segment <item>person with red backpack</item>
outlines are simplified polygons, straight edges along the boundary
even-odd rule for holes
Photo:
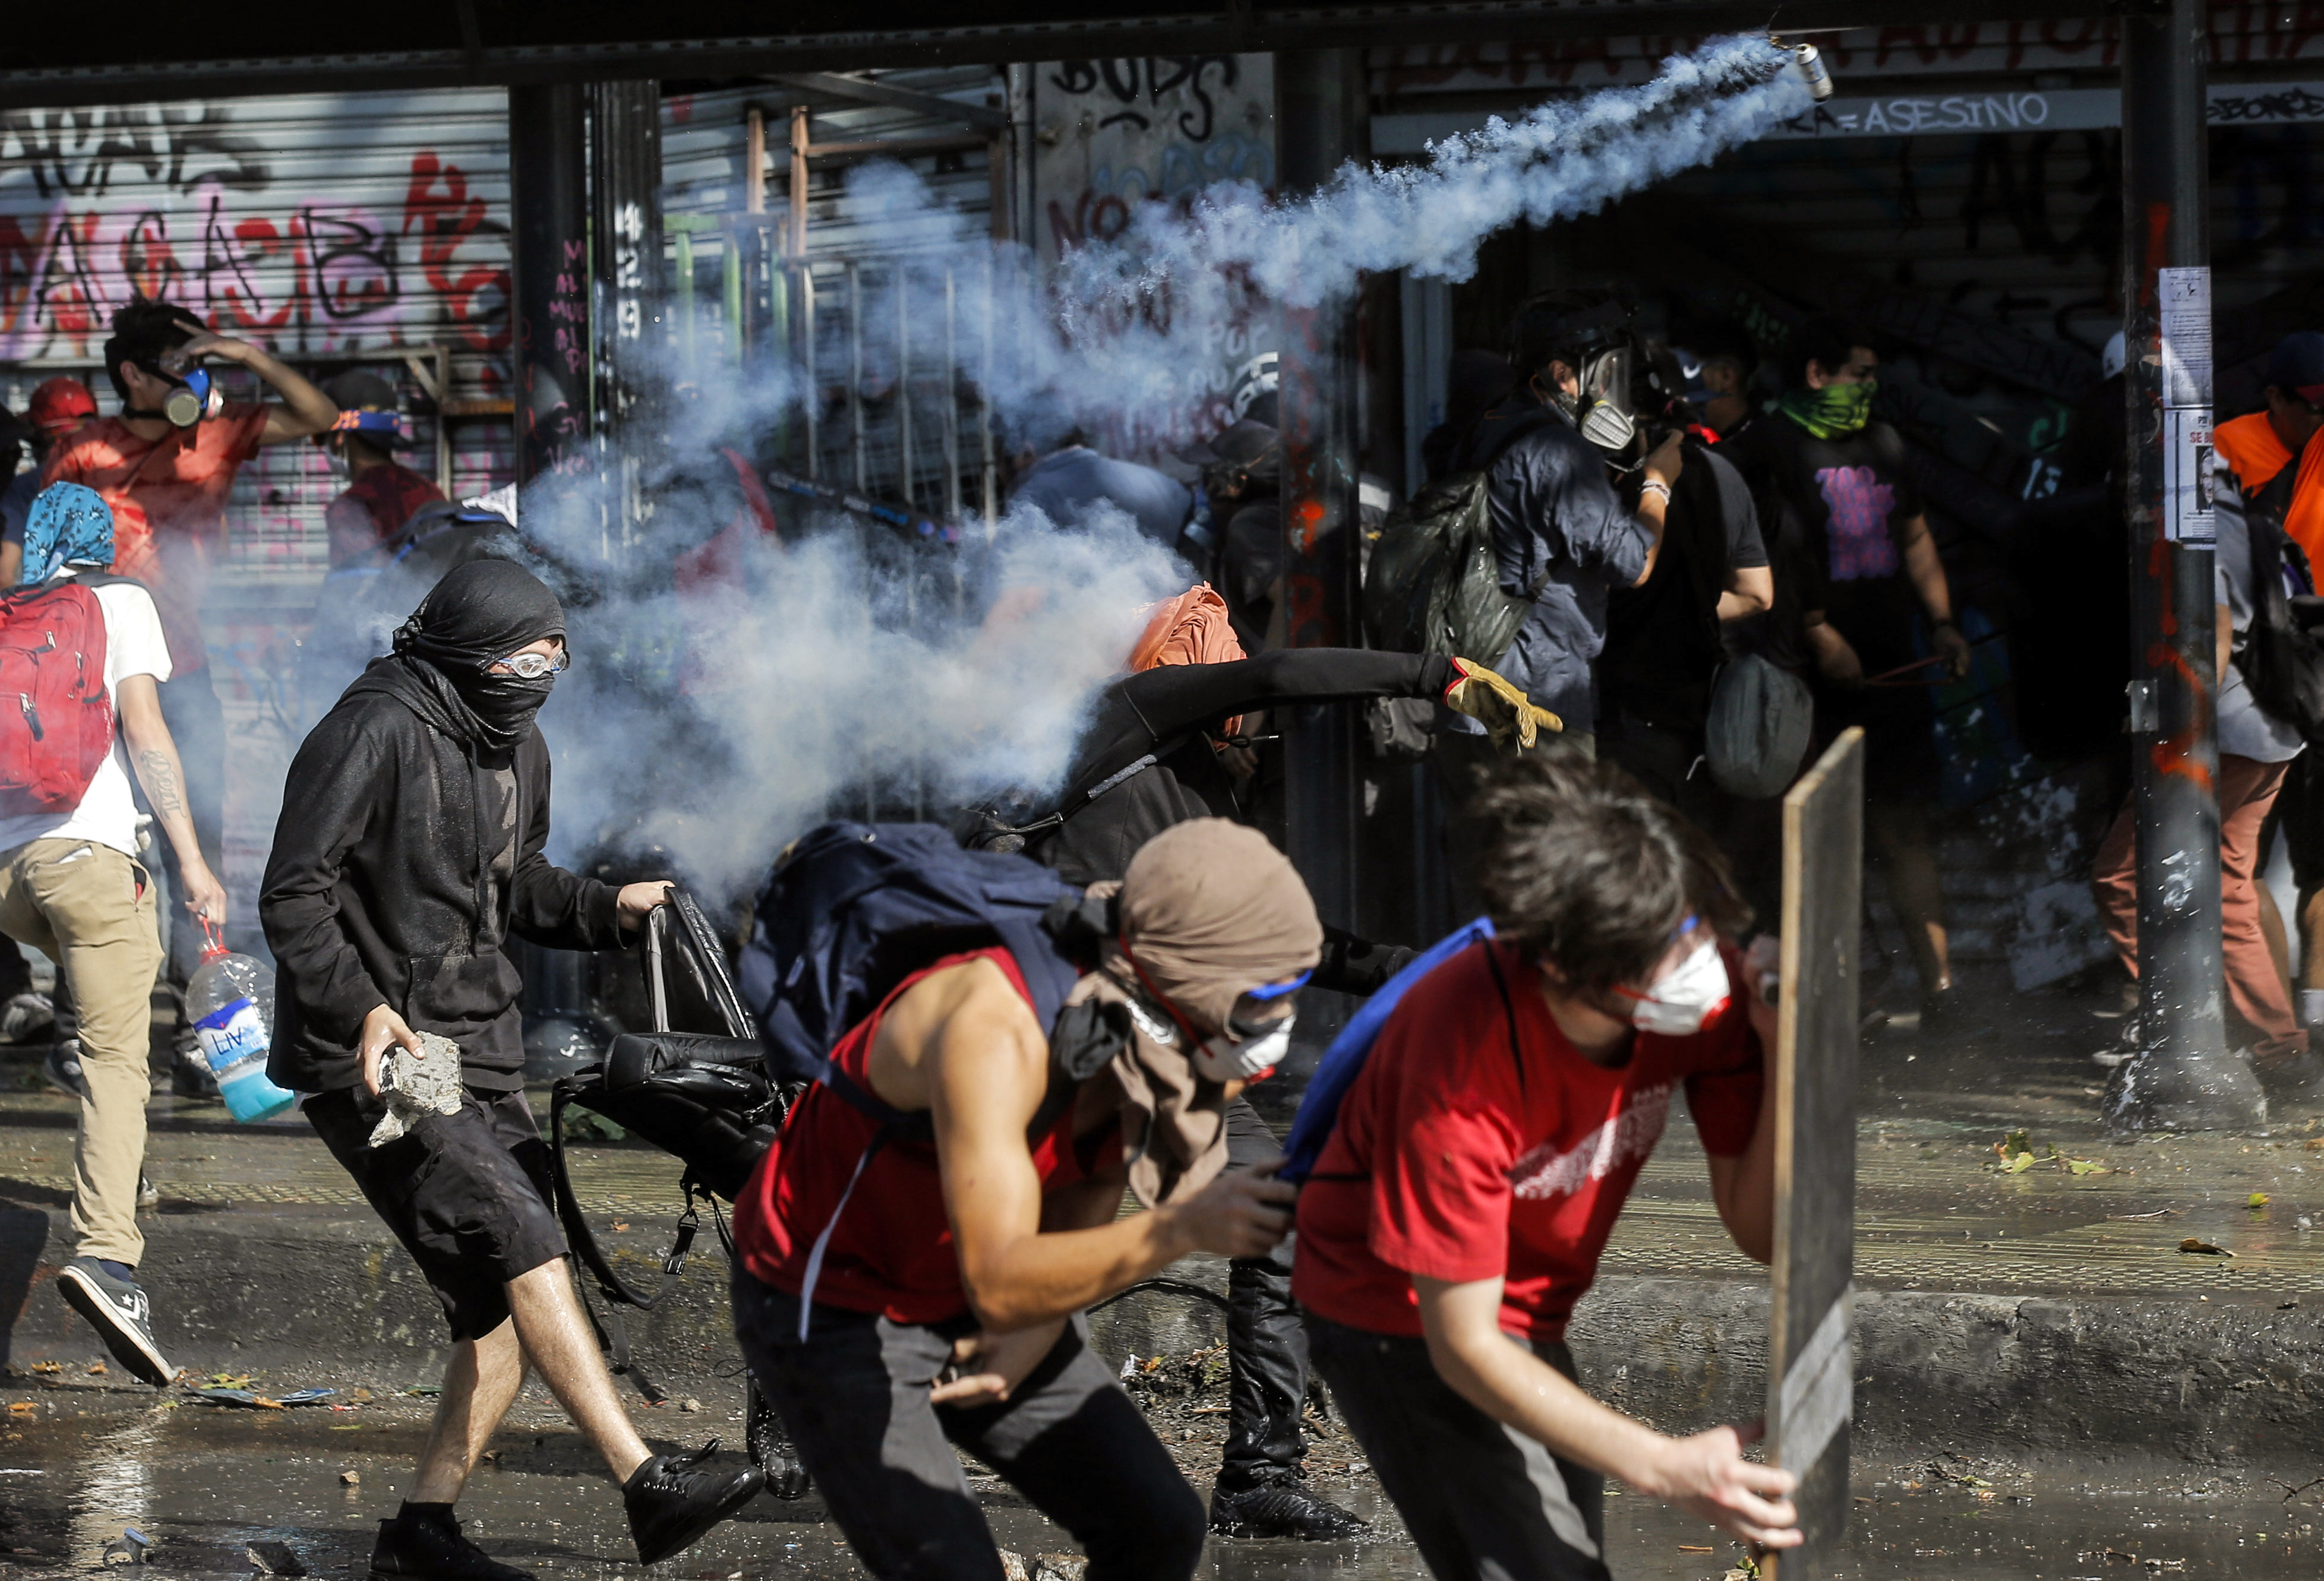
[[[186,908],[211,926],[226,921],[226,894],[204,860],[187,805],[179,754],[160,707],[158,687],[172,670],[152,597],[136,582],[103,574],[114,563],[113,513],[97,492],[75,483],[56,483],[36,498],[27,518],[20,586],[0,597],[0,691],[16,695],[17,706],[0,710],[0,931],[51,956],[78,1004],[80,1098],[71,1218],[76,1253],[59,1275],[60,1291],[126,1369],[146,1383],[165,1387],[176,1375],[153,1337],[148,1297],[134,1278],[144,1245],[134,1217],[145,1142],[150,998],[161,958],[153,884],[141,858],[130,777],[133,771],[178,859]]]

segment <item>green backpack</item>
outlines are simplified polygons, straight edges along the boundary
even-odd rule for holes
[[[1547,579],[1547,568],[1520,594],[1502,590],[1492,536],[1487,486],[1488,471],[1510,445],[1555,418],[1546,411],[1513,426],[1476,464],[1429,485],[1389,514],[1365,562],[1362,593],[1364,626],[1373,648],[1396,652],[1447,655],[1497,668]]]

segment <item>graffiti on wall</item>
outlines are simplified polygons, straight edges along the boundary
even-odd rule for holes
[[[1133,58],[1053,61],[1037,68],[1033,106],[1038,244],[1045,262],[1087,240],[1109,240],[1123,232],[1135,206],[1148,199],[1179,199],[1222,180],[1248,180],[1265,188],[1274,180],[1271,55]]]
[[[467,352],[493,353],[510,342],[506,223],[488,216],[488,202],[505,212],[504,170],[489,196],[463,163],[429,143],[427,126],[381,116],[362,124],[374,144],[348,148],[349,124],[318,121],[299,132],[327,153],[332,173],[308,179],[281,168],[297,158],[263,133],[302,100],[243,100],[220,105],[13,110],[0,114],[0,359],[80,358],[98,351],[111,310],[137,294],[180,301],[222,332],[257,335],[280,352],[325,352],[441,338]]]
[[[1045,263],[1085,243],[1110,241],[1124,233],[1138,205],[1153,200],[1185,202],[1206,187],[1233,179],[1269,188],[1276,175],[1272,57],[1265,53],[1055,60],[1037,67],[1032,97],[1035,246]],[[1224,427],[1224,402],[1235,368],[1271,343],[1272,316],[1258,316],[1226,328],[1199,366],[1188,367],[1180,418],[1168,432],[1108,436],[1119,453],[1139,453]],[[1157,292],[1140,310],[1166,318],[1171,307],[1167,292]]]

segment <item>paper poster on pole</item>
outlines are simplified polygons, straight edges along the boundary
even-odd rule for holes
[[[2214,544],[2217,537],[2215,506],[2216,483],[2210,409],[2165,409],[2164,413],[2164,490],[2165,535],[2170,541],[2200,545]]]
[[[2165,268],[2159,271],[2158,302],[2163,377],[2163,405],[2167,408],[2209,408],[2213,403],[2213,359],[2211,317],[2211,271],[2208,266]]]

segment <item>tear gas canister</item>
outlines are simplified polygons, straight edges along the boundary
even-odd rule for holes
[[[1820,103],[1829,99],[1834,92],[1834,83],[1815,46],[1806,42],[1792,47],[1793,61],[1784,70],[1805,87],[1813,101]]]
[[[272,1083],[266,1071],[274,1014],[275,983],[272,969],[252,956],[227,951],[214,932],[186,991],[187,1012],[205,1059],[219,1084],[221,1096],[236,1121],[256,1121],[281,1113],[294,1102],[294,1095]]]

